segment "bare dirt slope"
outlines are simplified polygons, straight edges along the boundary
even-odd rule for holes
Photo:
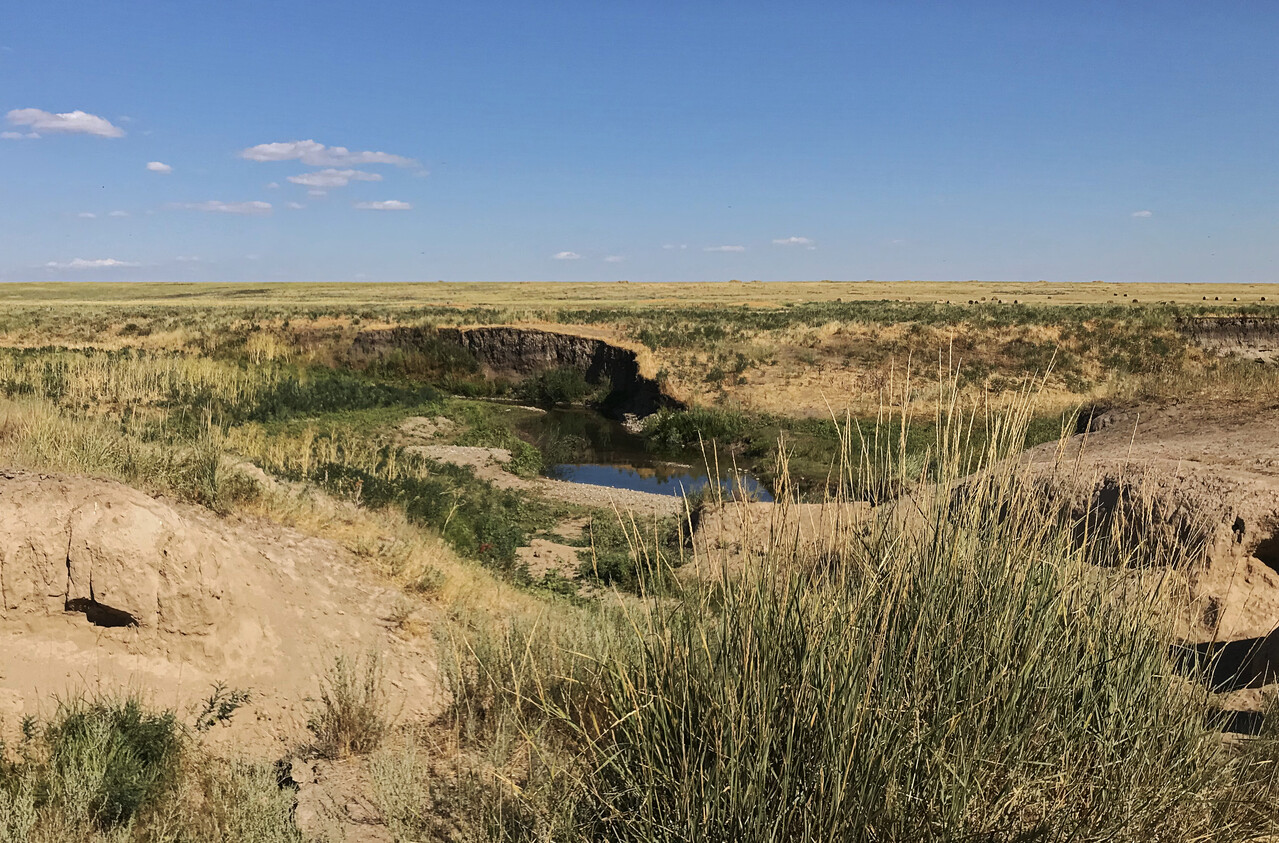
[[[1122,507],[1140,528],[1143,540],[1190,553],[1182,568],[1188,590],[1190,613],[1185,619],[1185,637],[1192,642],[1253,639],[1269,636],[1279,625],[1279,407],[1183,404],[1112,412],[1094,419],[1092,431],[1072,438],[1060,452],[1055,444],[1041,446],[1028,453],[1033,464],[1043,467],[1056,463],[1066,468],[1056,476],[1073,479],[1074,492],[1096,514]]]
[[[402,638],[386,619],[393,614],[397,593],[376,583],[338,546],[266,522],[226,520],[200,508],[161,500],[114,482],[0,470],[0,717],[9,729],[57,696],[86,691],[131,689],[186,716],[217,682],[252,691],[252,700],[215,739],[263,752],[290,748],[306,737],[307,700],[318,693],[319,678],[337,653],[381,653],[393,710],[408,718],[437,712],[446,700],[428,640]]]

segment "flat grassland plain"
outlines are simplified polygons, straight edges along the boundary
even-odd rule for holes
[[[1279,285],[862,282],[654,284],[0,284],[0,687],[6,757],[0,771],[0,840],[987,840],[1270,840],[1279,830],[1271,634],[1279,611]],[[546,470],[583,458],[579,432],[535,427],[555,407],[605,406],[619,386],[571,365],[492,366],[443,329],[484,326],[601,342],[630,356],[663,396],[631,433],[657,460],[734,463],[757,474],[779,500],[762,504],[712,490],[677,498],[573,493]],[[1087,458],[1090,437],[1106,461]]]
[[[18,305],[62,305],[93,304],[128,306],[199,304],[218,305],[249,301],[270,305],[366,307],[392,306],[511,307],[580,307],[613,306],[625,308],[692,305],[778,306],[803,302],[876,301],[954,302],[1002,300],[1041,304],[1101,304],[1121,296],[1150,303],[1166,301],[1181,304],[1218,300],[1250,303],[1278,295],[1273,284],[1209,284],[1009,282],[973,282],[900,281],[818,282],[605,283],[531,282],[489,283],[214,283],[19,283],[0,285],[0,301]]]

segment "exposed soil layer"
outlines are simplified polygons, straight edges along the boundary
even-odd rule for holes
[[[1142,543],[1156,570],[1133,575],[1151,582],[1163,577],[1168,593],[1184,595],[1173,608],[1187,663],[1210,667],[1210,682],[1219,692],[1256,688],[1279,680],[1279,406],[1172,405],[1108,412],[1101,428],[1073,437],[1059,454],[1053,443],[1031,450],[1028,455],[1032,465],[1043,470],[1048,492],[1068,501],[1077,523],[1090,525],[1094,535],[1114,535],[1120,544]]]
[[[552,330],[505,326],[440,329],[439,335],[442,340],[455,342],[470,351],[483,366],[496,374],[524,376],[551,369],[572,368],[581,371],[588,383],[599,384],[607,381],[612,387],[601,408],[606,414],[616,418],[632,415],[644,417],[664,407],[681,407],[681,402],[664,392],[654,376],[643,372],[639,351],[600,339]]]
[[[57,697],[84,691],[135,688],[156,704],[177,710],[184,719],[216,682],[252,692],[251,702],[212,737],[265,754],[285,750],[306,737],[307,699],[318,691],[317,679],[340,651],[354,656],[375,650],[383,655],[394,710],[407,716],[432,716],[447,700],[430,642],[397,636],[389,620],[401,595],[378,584],[339,546],[265,522],[221,518],[203,509],[158,499],[114,482],[0,469],[0,719],[10,729]]]
[[[1187,336],[1206,349],[1220,355],[1235,354],[1243,358],[1266,362],[1279,363],[1279,316],[1242,316],[1192,317],[1179,320],[1179,328]]]

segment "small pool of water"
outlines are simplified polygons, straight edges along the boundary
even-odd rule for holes
[[[557,464],[548,472],[549,476],[568,481],[636,491],[678,496],[702,490],[713,481],[706,472],[680,465],[647,466],[596,464]],[[726,497],[740,494],[757,500],[772,501],[769,491],[754,477],[745,471],[718,479]]]
[[[714,481],[704,466],[704,458],[700,451],[658,455],[648,450],[643,438],[629,432],[619,423],[590,410],[577,408],[561,408],[526,418],[519,423],[519,433],[542,450],[549,464],[547,475],[562,480],[644,492],[677,496],[702,489]],[[758,479],[746,472],[734,472],[721,463],[721,476],[716,479],[727,495],[740,493],[767,501],[772,500],[768,491]]]

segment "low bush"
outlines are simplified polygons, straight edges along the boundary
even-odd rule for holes
[[[389,727],[385,709],[386,705],[381,658],[372,652],[361,658],[338,654],[320,681],[318,706],[307,723],[315,738],[315,750],[326,758],[343,758],[353,754],[366,754],[380,745]]]
[[[570,367],[561,367],[540,372],[520,383],[516,389],[520,398],[536,406],[549,408],[554,407],[581,404],[590,399],[597,399],[608,392],[608,385],[601,387],[588,383],[584,375],[580,370]]]
[[[302,843],[292,817],[294,792],[280,786],[272,767],[206,757],[171,711],[151,709],[135,697],[74,697],[61,701],[49,721],[26,720],[18,757],[0,761],[0,843],[59,843],[72,840],[99,843],[214,843],[231,840],[253,843]]]

